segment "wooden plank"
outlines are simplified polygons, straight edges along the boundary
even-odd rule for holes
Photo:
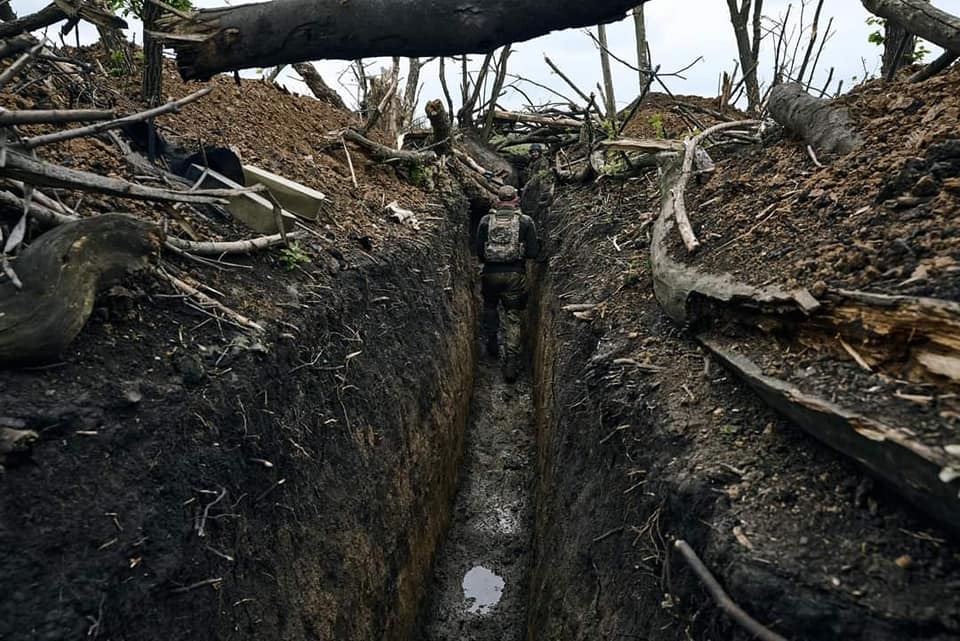
[[[941,481],[941,473],[959,465],[960,461],[948,455],[945,449],[926,446],[911,439],[907,431],[890,425],[883,421],[844,408],[822,398],[805,393],[788,382],[765,375],[752,360],[734,352],[719,341],[700,336],[699,340],[713,355],[753,389],[766,403],[816,439],[857,462],[873,475],[888,483],[907,500],[956,533],[960,534],[960,484],[957,480]]]
[[[242,167],[247,185],[260,184],[266,187],[280,203],[284,209],[308,219],[316,220],[319,214],[329,203],[325,195],[318,191],[261,168],[251,165],[244,165]]]
[[[273,202],[258,194],[250,192],[243,192],[229,198],[226,208],[232,215],[256,232],[267,235],[279,233]],[[203,176],[203,187],[214,185],[223,188],[231,189],[244,188],[216,171],[193,164],[191,168],[197,178]],[[284,210],[281,214],[284,221],[285,232],[291,230],[297,218],[289,212]]]

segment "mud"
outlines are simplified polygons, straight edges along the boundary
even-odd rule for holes
[[[532,490],[534,483],[531,381],[526,376],[512,384],[504,382],[498,363],[487,356],[478,365],[460,489],[453,509],[453,525],[437,556],[433,582],[417,638],[423,641],[522,641],[525,637],[525,629],[533,518]]]

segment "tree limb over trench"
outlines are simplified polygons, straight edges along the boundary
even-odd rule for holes
[[[651,249],[651,264],[655,294],[664,311],[676,322],[691,329],[700,343],[750,386],[770,405],[812,436],[854,460],[898,491],[901,495],[956,532],[960,532],[960,500],[954,479],[960,477],[960,462],[945,449],[949,442],[936,446],[920,442],[908,425],[896,425],[872,415],[873,407],[857,410],[803,391],[791,383],[766,373],[740,350],[744,338],[727,339],[720,328],[730,321],[760,332],[774,326],[803,338],[803,344],[823,348],[844,339],[864,352],[861,366],[874,364],[898,377],[955,387],[960,377],[960,304],[932,299],[830,290],[818,300],[805,290],[787,291],[774,286],[756,287],[738,280],[729,273],[707,273],[671,258],[669,236],[675,224],[675,201],[685,182],[679,154],[662,154],[661,210],[654,228]]]
[[[152,256],[156,256],[163,241],[162,232],[153,224],[120,214],[108,214],[92,218],[65,223],[44,234],[18,257],[15,264],[24,286],[19,290],[9,281],[0,282],[0,365],[43,361],[57,358],[78,334],[90,316],[97,292],[116,282],[128,271],[146,266]]]
[[[591,3],[580,0],[491,0],[481,3],[464,0],[435,0],[431,2],[393,2],[389,0],[354,0],[346,4],[337,0],[275,0],[268,2],[190,12],[169,12],[158,21],[158,37],[175,50],[180,73],[184,79],[206,79],[217,73],[252,67],[265,67],[319,59],[351,60],[379,56],[425,57],[488,52],[502,45],[524,41],[559,29],[588,26],[620,19],[637,4],[637,0],[597,0]]]

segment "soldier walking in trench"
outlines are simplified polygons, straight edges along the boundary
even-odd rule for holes
[[[477,254],[483,265],[481,276],[481,291],[483,302],[481,321],[481,331],[488,354],[497,357],[499,352],[498,335],[501,326],[503,331],[504,353],[503,375],[508,382],[515,382],[520,370],[521,332],[521,313],[525,309],[528,295],[526,283],[526,260],[536,258],[540,252],[535,223],[520,211],[517,189],[508,185],[500,188],[496,205],[480,222],[477,235]],[[502,317],[499,308],[502,304],[503,310]]]

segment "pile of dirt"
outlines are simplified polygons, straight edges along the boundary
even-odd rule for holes
[[[393,166],[369,162],[361,150],[349,142],[350,160],[337,132],[357,124],[357,116],[310,97],[295,95],[266,80],[241,79],[238,85],[231,76],[218,76],[203,84],[182,82],[172,61],[166,59],[163,76],[164,99],[178,100],[206,86],[213,86],[213,92],[176,112],[155,119],[159,133],[189,151],[199,151],[202,146],[225,146],[235,151],[244,163],[256,165],[324,193],[331,201],[321,220],[325,230],[369,243],[414,235],[410,228],[386,223],[384,205],[394,200],[421,217],[436,217],[440,210],[426,201],[427,176],[402,177]],[[83,89],[72,96],[53,83],[35,82],[15,93],[0,92],[0,105],[9,108],[110,108],[124,115],[142,111],[139,75],[88,75]],[[162,204],[147,204],[106,197],[87,197],[84,201],[90,212],[127,211],[159,221],[174,220],[176,233],[209,241],[250,236],[242,227],[216,220],[213,224],[193,212]],[[126,165],[116,147],[99,139],[83,138],[41,148],[40,158],[110,176],[132,178],[138,173]],[[66,48],[63,52],[96,68],[110,68],[109,59],[98,45],[77,50]],[[48,126],[23,127],[27,134],[48,133]],[[78,194],[64,202],[77,203]]]
[[[212,265],[168,255],[163,267],[222,303],[264,324],[263,334],[251,334],[150,275],[132,276],[100,298],[87,325],[58,362],[38,367],[0,370],[0,426],[38,432],[32,448],[5,457],[0,481],[0,638],[16,641],[41,638],[170,639],[254,638],[287,640],[405,638],[412,627],[454,492],[472,383],[475,321],[466,233],[468,206],[458,186],[439,175],[435,192],[406,184],[392,167],[371,163],[357,149],[351,153],[360,188],[353,188],[342,149],[323,138],[353,116],[259,82],[216,79],[214,94],[174,115],[157,119],[169,136],[238,146],[244,158],[321,190],[336,206],[292,251],[273,250]],[[238,223],[197,210],[64,192],[57,195],[85,216],[111,210],[129,211],[163,224],[172,234],[208,240],[254,236]],[[124,112],[137,111],[137,79],[92,77],[78,98],[38,81],[0,103],[89,107],[116,106]],[[85,139],[41,149],[40,157],[122,178],[134,175],[107,141]],[[387,220],[382,205],[395,198],[422,216],[420,231]],[[167,93],[181,97],[192,90],[167,74]]]
[[[645,97],[640,107],[625,129],[623,136],[635,138],[682,138],[695,129],[702,130],[723,121],[743,119],[742,113],[728,105],[720,107],[717,100],[699,96],[671,95],[651,91]]]
[[[910,294],[960,300],[960,217],[960,66],[952,70],[919,84],[908,84],[906,72],[898,82],[871,81],[836,101],[849,109],[865,143],[860,150],[836,159],[822,159],[827,166],[818,168],[802,144],[786,139],[770,146],[733,155],[718,161],[716,176],[705,187],[690,189],[691,220],[703,247],[690,256],[676,238],[672,252],[677,259],[713,272],[729,272],[751,285],[774,282],[788,288],[824,283],[829,286],[872,290],[890,294]]]
[[[810,438],[771,411],[712,360],[662,312],[651,290],[648,253],[649,225],[635,212],[658,210],[657,186],[639,181],[559,190],[551,211],[540,221],[553,251],[541,293],[536,355],[540,482],[537,505],[537,559],[531,591],[531,627],[545,638],[737,639],[750,638],[719,611],[669,543],[676,537],[687,540],[734,598],[749,613],[788,638],[800,640],[866,639],[885,641],[916,639],[945,641],[960,635],[960,608],[956,580],[960,565],[959,543],[863,474],[854,464]],[[568,305],[598,305],[586,313]]]

